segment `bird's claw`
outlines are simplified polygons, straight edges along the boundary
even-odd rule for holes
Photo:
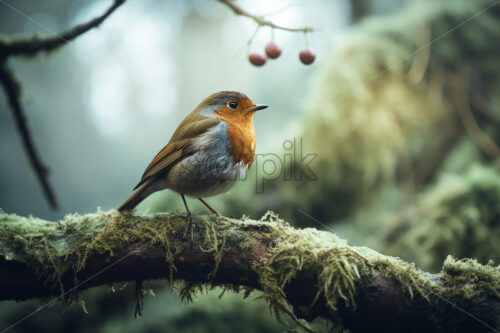
[[[186,221],[187,223],[186,228],[183,235],[183,238],[186,239],[186,236],[189,229],[190,232],[190,239],[192,244],[194,240],[194,231],[196,224],[195,226],[194,220],[191,214],[189,212],[186,217]]]

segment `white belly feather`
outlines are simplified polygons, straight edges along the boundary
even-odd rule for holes
[[[207,197],[219,194],[227,191],[240,181],[245,178],[249,167],[242,162],[234,163],[234,157],[229,154],[229,142],[227,138],[227,126],[225,122],[221,122],[219,125],[215,126],[197,139],[197,145],[201,148],[197,152],[181,161],[168,172],[165,184],[165,187],[180,193],[195,197]]]

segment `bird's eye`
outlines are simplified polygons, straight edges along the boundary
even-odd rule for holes
[[[232,109],[236,109],[238,107],[238,103],[235,102],[231,102],[227,105]]]

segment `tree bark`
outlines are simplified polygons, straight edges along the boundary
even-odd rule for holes
[[[343,240],[330,233],[309,229],[297,230],[273,214],[268,214],[260,221],[245,219],[238,220],[213,216],[197,216],[194,242],[183,239],[185,220],[180,214],[165,214],[149,216],[135,216],[114,211],[77,216],[71,215],[57,223],[7,214],[0,211],[0,300],[22,300],[39,297],[53,296],[64,297],[92,287],[116,282],[166,278],[173,280],[183,279],[191,285],[222,285],[234,288],[245,287],[260,290],[273,309],[310,321],[320,316],[354,332],[491,332],[500,329],[500,269],[491,265],[481,265],[470,259],[461,260],[447,259],[440,274],[429,274],[399,259],[385,256],[367,248],[350,246]],[[192,291],[187,288],[182,293],[187,297]]]

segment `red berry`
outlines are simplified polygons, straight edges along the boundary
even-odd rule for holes
[[[266,47],[265,50],[266,54],[269,58],[274,59],[278,58],[280,56],[282,51],[281,50],[274,42],[270,42]]]
[[[260,54],[256,53],[252,53],[251,55],[250,53],[249,59],[250,63],[254,65],[255,66],[263,66],[266,62],[266,57]]]
[[[312,53],[309,49],[305,49],[300,51],[299,56],[300,61],[305,65],[309,65],[314,62],[315,58],[316,57],[314,53]]]

